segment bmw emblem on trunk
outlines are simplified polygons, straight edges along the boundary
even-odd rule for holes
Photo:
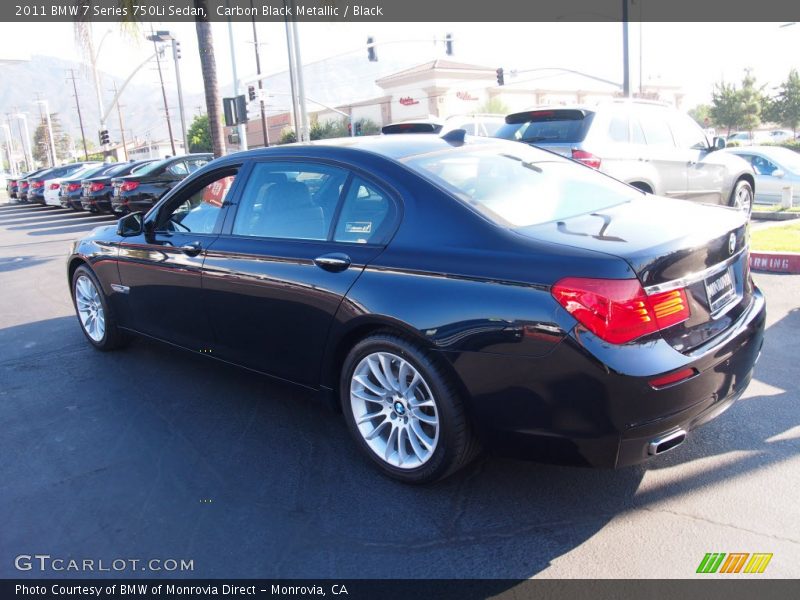
[[[732,232],[729,237],[728,246],[729,254],[733,254],[735,249],[736,243],[736,235]]]

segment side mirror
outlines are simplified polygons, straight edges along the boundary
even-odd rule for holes
[[[785,172],[781,169],[775,169],[771,174],[773,177],[782,178],[785,176]]]
[[[117,234],[123,237],[130,237],[142,234],[144,232],[143,213],[139,212],[134,212],[123,217],[118,221],[117,228]]]
[[[721,150],[725,148],[727,144],[726,139],[723,137],[714,137],[713,140],[713,149],[717,150]]]

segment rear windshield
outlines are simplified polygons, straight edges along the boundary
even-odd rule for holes
[[[170,164],[172,159],[164,159],[145,165],[142,169],[137,169],[136,173],[140,175],[146,175],[154,173],[168,164]]]
[[[467,147],[411,157],[403,162],[426,178],[443,187],[499,225],[515,228],[528,226],[601,210],[641,196],[641,192],[595,170],[566,159],[560,159],[523,145],[498,144],[488,148]]]
[[[566,109],[535,111],[510,115],[506,118],[506,123],[499,128],[494,137],[530,143],[576,143],[584,140],[594,116],[593,112],[580,110]]]

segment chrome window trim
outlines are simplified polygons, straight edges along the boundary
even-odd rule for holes
[[[747,249],[746,245],[737,252],[725,260],[702,271],[692,273],[684,277],[659,284],[649,286],[644,289],[646,295],[648,296],[690,286],[726,269],[739,259],[740,255]]]

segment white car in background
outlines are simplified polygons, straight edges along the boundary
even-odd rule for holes
[[[800,204],[800,154],[787,148],[771,146],[753,146],[745,148],[733,148],[725,150],[743,158],[751,164],[755,173],[755,203],[774,204],[780,203],[784,187],[791,186],[794,205]]]
[[[44,200],[46,205],[61,207],[60,200],[61,180],[74,178],[81,175],[102,165],[100,162],[89,162],[85,163],[77,164],[75,169],[68,172],[60,177],[45,180],[44,185]]]

